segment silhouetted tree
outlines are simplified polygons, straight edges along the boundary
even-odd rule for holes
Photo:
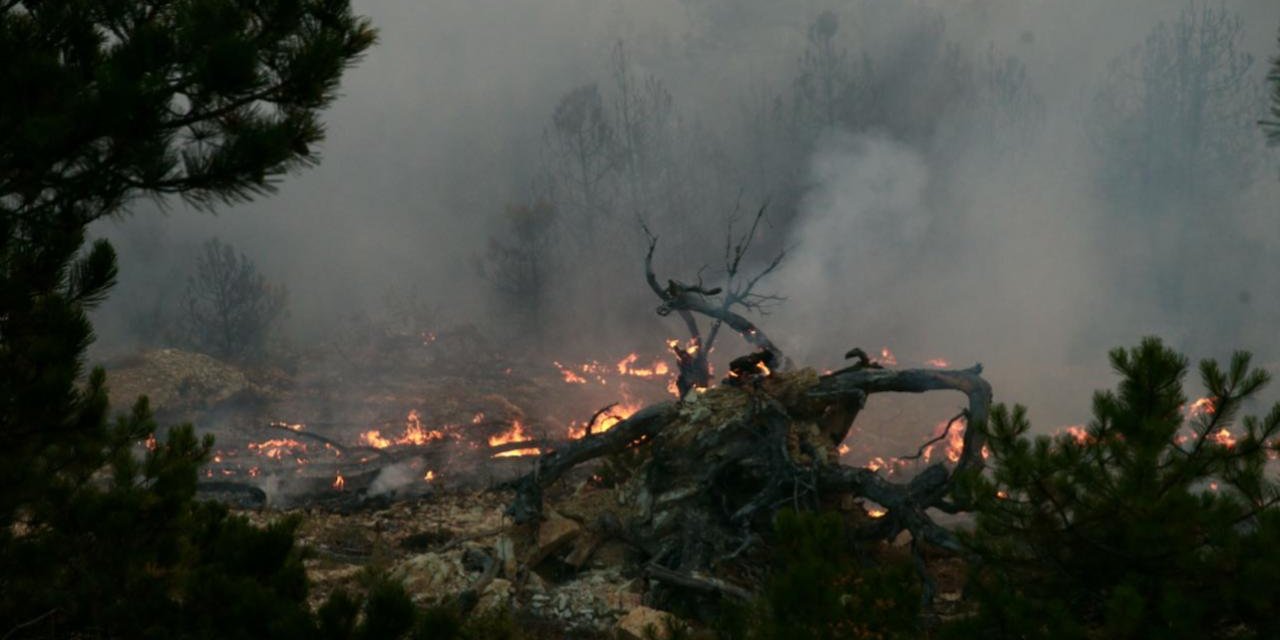
[[[476,260],[480,274],[488,281],[499,296],[501,303],[512,316],[519,319],[519,329],[523,337],[541,338],[543,314],[553,275],[560,262],[556,252],[558,238],[556,234],[557,212],[549,202],[538,201],[531,205],[517,204],[507,206],[503,218],[503,232],[490,236],[488,250]]]
[[[186,344],[222,358],[254,358],[264,356],[270,331],[286,309],[287,292],[283,287],[269,284],[250,259],[242,253],[237,254],[233,247],[215,238],[204,242],[195,262],[194,272],[188,279],[183,308],[182,336]]]
[[[1268,79],[1272,84],[1271,91],[1271,104],[1270,111],[1272,120],[1264,120],[1262,124],[1271,144],[1280,144],[1280,54],[1273,60]]]
[[[620,163],[616,131],[608,116],[605,103],[597,85],[593,83],[577,87],[562,96],[553,113],[551,126],[543,135],[549,156],[547,165],[550,185],[550,198],[566,216],[568,224],[589,244],[593,242],[603,219],[612,212],[614,179]]]
[[[1256,132],[1253,128],[1262,100],[1254,75],[1254,58],[1244,50],[1244,26],[1238,14],[1207,2],[1191,2],[1172,23],[1160,22],[1128,57],[1114,61],[1108,78],[1094,100],[1093,137],[1105,160],[1100,171],[1103,186],[1127,216],[1176,215],[1187,206],[1220,208],[1251,181],[1258,163]]]
[[[160,2],[41,2],[10,0],[0,3],[0,150],[0,487],[0,631],[11,637],[309,637],[314,628],[306,609],[306,583],[290,522],[263,531],[213,505],[195,502],[196,473],[212,443],[196,439],[190,425],[173,429],[140,459],[133,450],[156,431],[145,398],[113,423],[109,420],[105,375],[99,368],[84,376],[84,353],[93,336],[86,312],[105,297],[116,279],[115,253],[104,240],[84,250],[85,226],[95,218],[122,213],[132,199],[175,194],[199,206],[247,198],[270,188],[275,177],[316,160],[310,148],[323,137],[318,112],[333,99],[341,73],[374,41],[374,31],[341,0]]]

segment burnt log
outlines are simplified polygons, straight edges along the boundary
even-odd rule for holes
[[[536,521],[541,514],[543,489],[580,464],[642,445],[645,458],[632,477],[611,491],[606,501],[619,506],[613,536],[638,548],[646,559],[646,573],[654,580],[674,588],[738,597],[754,588],[761,567],[752,566],[751,550],[770,538],[773,517],[779,509],[818,510],[853,499],[875,502],[885,510],[879,517],[862,516],[854,534],[861,539],[891,540],[903,531],[910,532],[918,559],[924,546],[962,555],[967,552],[955,534],[935,522],[928,511],[937,507],[952,513],[962,506],[948,501],[956,475],[980,470],[991,391],[978,366],[965,370],[885,369],[854,367],[821,376],[809,369],[764,375],[750,385],[722,386],[643,409],[606,432],[575,441],[541,457],[532,472],[510,483],[516,494],[507,512],[518,523]],[[905,482],[892,481],[874,470],[840,464],[838,450],[871,393],[920,393],[945,390],[960,392],[968,399],[962,415],[967,419],[961,455],[954,467],[935,463]],[[922,572],[927,599],[933,593],[928,576]]]

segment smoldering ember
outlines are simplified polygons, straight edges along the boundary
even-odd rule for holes
[[[1270,0],[898,0],[545,0],[541,2],[278,0],[8,1],[0,8],[0,560],[0,638],[626,639],[1280,638],[1280,408],[1270,374],[1280,367],[1280,226],[1280,4]]]

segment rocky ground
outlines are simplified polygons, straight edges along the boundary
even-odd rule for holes
[[[376,575],[399,580],[420,605],[436,604],[474,589],[477,611],[510,610],[538,637],[642,637],[645,626],[662,623],[668,614],[649,607],[644,595],[651,591],[635,548],[601,532],[602,515],[626,509],[626,483],[601,482],[610,471],[590,464],[576,470],[546,494],[545,521],[517,527],[503,514],[513,495],[498,488],[500,482],[530,470],[530,459],[450,455],[442,466],[407,457],[412,484],[386,491],[378,489],[380,472],[349,477],[347,487],[332,487],[332,467],[340,458],[332,447],[269,450],[249,446],[282,434],[265,428],[269,422],[293,423],[345,445],[358,446],[360,433],[376,427],[392,438],[412,411],[427,426],[452,425],[479,443],[519,421],[535,439],[562,439],[598,408],[613,400],[638,404],[665,396],[665,380],[630,375],[617,368],[514,361],[471,352],[431,352],[438,345],[426,340],[402,350],[295,361],[290,368],[234,366],[204,355],[172,349],[149,351],[111,363],[109,380],[117,407],[140,395],[149,395],[163,423],[190,421],[218,438],[219,455],[207,471],[209,477],[245,483],[261,489],[265,499],[240,512],[259,522],[292,515],[301,517],[300,540],[307,547],[313,602],[319,603],[338,587],[358,592]],[[930,563],[939,585],[938,609],[944,617],[959,610],[961,565],[948,559]],[[862,452],[822,451],[822,456],[864,455],[894,439],[883,426],[902,419],[901,409],[878,422],[873,414],[861,436]],[[687,424],[697,424],[728,401],[709,400],[710,405],[687,406]],[[909,538],[884,545],[881,554],[901,553]],[[864,517],[863,504],[840,505],[853,518]],[[296,493],[285,495],[279,479],[293,479]],[[578,371],[587,382],[574,382],[565,370]]]

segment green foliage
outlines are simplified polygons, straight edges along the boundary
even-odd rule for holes
[[[1238,418],[1241,407],[1270,381],[1266,372],[1250,368],[1250,355],[1238,351],[1225,369],[1212,360],[1202,361],[1198,371],[1211,400],[1191,406],[1182,389],[1188,361],[1155,338],[1146,338],[1137,348],[1112,350],[1111,361],[1121,380],[1116,390],[1096,393],[1093,404],[1094,419],[1082,433],[1032,437],[1024,408],[995,407],[989,424],[991,476],[969,478],[961,489],[976,506],[977,524],[970,541],[983,558],[969,584],[981,607],[981,615],[965,623],[957,637],[1083,637],[1087,631],[1113,638],[1200,638],[1234,626],[1266,638],[1280,632],[1280,606],[1272,596],[1269,575],[1280,569],[1280,559],[1272,548],[1280,534],[1280,489],[1264,472],[1280,428],[1280,404],[1263,417]]]
[[[204,243],[196,261],[194,273],[188,280],[183,309],[181,337],[186,344],[208,353],[225,358],[253,358],[265,355],[270,330],[285,311],[287,293],[283,287],[270,285],[249,258],[232,247],[215,238]]]
[[[306,607],[306,582],[291,520],[260,530],[218,506],[195,502],[197,471],[212,446],[189,426],[173,428],[159,441],[147,401],[141,398],[127,414],[110,421],[105,374],[98,368],[84,375],[84,351],[93,339],[87,312],[104,298],[116,280],[116,254],[104,240],[83,249],[87,223],[120,212],[135,197],[177,194],[198,205],[241,199],[269,189],[275,176],[315,160],[308,147],[322,138],[317,113],[333,99],[341,72],[373,43],[374,33],[345,0],[25,1],[0,2],[0,149],[0,486],[0,630],[8,637],[38,636],[171,638],[312,637],[317,631]],[[154,444],[139,458],[142,441]]]
[[[783,511],[777,517],[775,524],[777,551],[774,570],[761,599],[740,609],[729,609],[716,626],[721,638],[749,640],[861,638],[870,639],[914,638],[919,636],[918,621],[920,594],[919,582],[908,562],[890,559],[880,563],[856,556],[856,548],[838,514],[830,513],[812,514]]]
[[[43,2],[20,0],[0,4],[0,87],[0,140],[0,212],[51,221],[68,219],[79,225],[116,212],[135,195],[177,194],[196,204],[241,200],[270,189],[277,176],[315,161],[310,148],[324,136],[317,112],[333,100],[342,71],[373,43],[375,35],[366,20],[353,16],[346,0],[190,0],[185,2],[70,0]]]

